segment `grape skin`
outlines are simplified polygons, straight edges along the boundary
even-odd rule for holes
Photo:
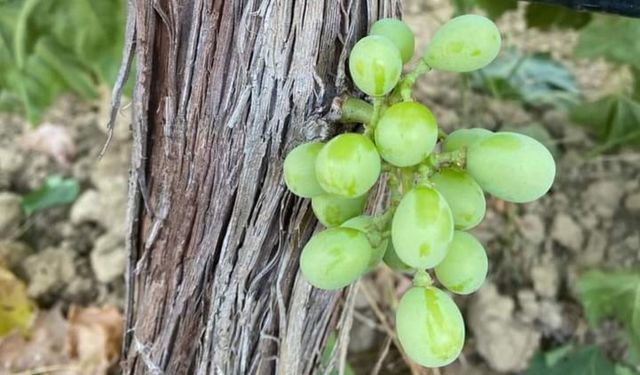
[[[498,198],[511,202],[522,203],[530,202],[543,196],[550,188],[555,177],[555,162],[549,150],[539,142],[532,138],[522,134],[507,132],[498,132],[477,142],[470,146],[467,152],[466,168],[468,172],[484,190]]]
[[[444,141],[442,147],[443,152],[450,152],[461,149],[464,147],[468,147],[472,144],[494,133],[489,130],[482,128],[470,128],[468,129],[459,129],[454,131],[447,136]]]
[[[316,179],[315,166],[317,156],[325,144],[319,143],[306,143],[299,145],[289,152],[283,164],[283,173],[286,186],[291,192],[300,197],[306,198],[310,198],[324,193],[324,191]]]
[[[445,258],[435,269],[436,276],[442,285],[452,292],[457,294],[466,295],[477,291],[481,286],[486,278],[488,267],[488,261],[486,253],[481,243],[472,235],[468,233],[460,231],[455,231],[453,240],[450,245]]]
[[[322,194],[311,199],[312,209],[317,219],[326,227],[332,227],[340,225],[346,221],[361,214],[367,199],[367,194],[354,198],[347,198],[330,194]]]
[[[445,366],[453,362],[460,354],[464,345],[465,329],[463,318],[456,304],[446,293],[434,287],[412,287],[401,297],[396,313],[396,328],[399,340],[406,354],[420,365],[432,368]]]
[[[357,229],[338,227],[328,229],[313,236],[302,250],[300,261],[300,267],[303,275],[310,284],[320,289],[333,290],[342,288],[350,284],[357,279],[366,271],[372,250],[368,240],[364,234]]]
[[[346,197],[353,198],[363,195],[376,183],[381,169],[380,157],[374,144],[366,137],[360,134],[352,133],[346,133],[337,136],[327,143],[318,154],[315,167],[317,179],[320,185],[326,192]]]
[[[393,245],[392,241],[388,241],[388,245],[383,258],[384,263],[390,268],[395,271],[402,272],[411,272],[415,270],[403,262],[398,256]]]
[[[434,185],[435,189],[442,194],[451,209],[453,215],[455,228],[457,229],[466,230],[474,227],[480,223],[485,215],[486,207],[486,203],[483,191],[480,187],[470,175],[464,171],[452,168],[445,168],[436,173],[431,177],[431,181]]]
[[[365,215],[361,215],[352,218],[343,223],[341,226],[344,227],[356,229],[366,234],[370,230],[372,230],[371,226],[373,222],[373,217]],[[378,246],[374,246],[370,243],[372,246],[372,250],[368,267],[369,271],[374,268],[379,264],[383,257],[388,243],[388,239],[382,239]]]
[[[375,97],[384,96],[393,89],[399,80],[402,69],[402,59],[399,51],[393,43],[388,39],[384,37],[376,35],[372,35],[360,39],[354,46],[350,54],[349,61],[349,68],[351,76],[356,86],[367,95]]]
[[[392,222],[391,234],[394,247],[398,256],[403,262],[412,267],[418,269],[433,268],[445,258],[447,248],[453,237],[454,227],[452,213],[443,196],[435,190],[429,187],[419,186],[409,191],[401,200],[395,212]]]
[[[430,110],[423,105],[415,102],[404,102],[391,106],[380,119],[375,130],[375,141],[382,158],[395,166],[403,167],[416,165],[425,159],[433,150],[437,141],[438,133],[436,121]]]
[[[430,67],[441,70],[455,72],[468,72],[482,68],[494,60],[500,50],[501,40],[499,31],[494,23],[486,17],[471,14],[456,17],[450,20],[437,30],[426,50],[423,58]]]
[[[402,62],[406,63],[410,60],[414,53],[415,47],[415,37],[408,25],[404,22],[400,20],[391,18],[385,18],[377,21],[373,24],[368,35],[376,35],[384,37],[390,40],[394,44],[401,54]]]

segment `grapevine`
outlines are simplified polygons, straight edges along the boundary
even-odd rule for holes
[[[481,128],[459,129],[448,135],[438,129],[436,118],[426,106],[412,99],[412,88],[419,76],[433,69],[462,73],[483,68],[497,56],[501,43],[500,33],[493,22],[482,16],[464,15],[452,19],[437,30],[413,71],[401,76],[403,65],[410,60],[414,51],[414,36],[406,23],[395,19],[382,19],[373,24],[369,34],[357,42],[350,53],[349,69],[354,85],[367,95],[371,101],[350,97],[341,99],[341,121],[362,123],[364,131],[341,134],[325,143],[316,142],[299,145],[289,152],[284,162],[284,181],[289,190],[297,196],[311,199],[314,214],[327,229],[314,235],[303,248],[300,260],[301,275],[314,287],[331,290],[345,287],[382,262],[398,272],[414,273],[413,286],[402,296],[396,312],[396,326],[399,341],[409,357],[425,367],[442,367],[459,357],[464,344],[465,328],[460,310],[445,289],[456,294],[467,295],[479,289],[487,276],[488,262],[483,245],[468,231],[479,224],[485,215],[485,192],[508,202],[524,203],[536,200],[548,192],[555,177],[555,163],[551,154],[541,143],[525,135],[509,132],[493,132]],[[365,215],[363,211],[369,190],[380,180],[388,192],[388,208],[378,216]]]

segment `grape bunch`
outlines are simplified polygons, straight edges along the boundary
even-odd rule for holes
[[[342,122],[361,122],[363,131],[340,134],[325,143],[315,142],[299,145],[288,154],[284,162],[284,180],[289,190],[299,197],[310,198],[313,212],[326,229],[314,235],[303,248],[300,260],[301,275],[314,287],[331,290],[343,288],[383,262],[397,272],[413,273],[413,286],[402,296],[396,312],[397,335],[404,350],[415,362],[427,367],[442,367],[459,357],[464,342],[465,329],[461,312],[447,291],[465,296],[479,289],[487,276],[488,262],[483,245],[467,231],[479,224],[485,214],[485,192],[505,201],[523,203],[538,199],[550,189],[555,176],[555,164],[551,154],[541,143],[525,135],[512,132],[494,132],[479,128],[458,129],[447,135],[438,128],[436,119],[427,106],[412,100],[411,91],[416,78],[432,69],[454,72],[467,72],[482,68],[491,62],[499,52],[501,40],[497,26],[487,18],[476,15],[464,15],[452,19],[437,31],[413,71],[402,76],[403,65],[411,59],[414,52],[414,36],[406,23],[395,19],[382,19],[373,24],[369,34],[354,45],[349,58],[349,70],[354,84],[370,98],[370,102],[352,97],[341,100]],[[379,180],[388,191],[388,206],[383,213],[373,216],[363,213],[369,191]]]

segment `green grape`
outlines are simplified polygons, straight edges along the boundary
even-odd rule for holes
[[[454,131],[447,136],[444,141],[442,147],[443,152],[449,152],[457,150],[466,147],[468,148],[471,144],[481,139],[485,138],[493,133],[492,131],[482,128],[470,128],[468,129],[459,129]]]
[[[500,49],[501,39],[499,31],[494,23],[486,17],[475,15],[461,15],[450,20],[437,30],[426,50],[423,58],[430,67],[441,70],[456,72],[468,72],[482,68],[489,64],[497,55]]]
[[[432,368],[446,366],[455,360],[460,354],[464,345],[465,333],[464,322],[460,311],[454,301],[444,292],[434,287],[412,287],[401,298],[396,313],[396,329],[400,343],[408,356],[420,365]]]
[[[285,159],[283,166],[285,183],[288,189],[296,195],[305,198],[313,197],[325,193],[317,180],[315,170],[316,160],[317,156],[324,145],[323,143],[304,143],[291,150]]]
[[[300,261],[300,267],[303,275],[310,284],[317,288],[331,290],[343,288],[359,278],[366,270],[368,266],[372,249],[365,234],[355,229],[339,227],[325,230],[313,236],[302,250]]]
[[[375,243],[369,242],[372,246],[372,251],[369,264],[367,269],[373,269],[379,264],[383,257],[388,243],[388,239],[383,239],[380,233],[373,233],[371,226],[373,222],[373,217],[365,215],[361,215],[352,218],[342,224],[341,227],[346,227],[359,230],[366,234],[367,232],[378,242],[376,247]]]
[[[352,133],[346,133],[337,136],[327,143],[318,154],[316,161],[316,176],[322,188],[329,193],[352,198],[365,194],[376,182],[380,173],[381,167],[380,157],[374,144],[366,137],[360,134]]]
[[[452,168],[445,168],[434,174],[431,178],[434,187],[446,200],[452,212],[454,220],[454,225],[456,229],[467,230],[479,224],[485,215],[486,204],[484,194],[481,188],[469,174],[463,171]]]
[[[414,35],[408,25],[401,20],[390,18],[380,19],[373,24],[368,35],[376,35],[384,37],[390,40],[400,52],[403,63],[406,63],[410,60],[414,53],[415,45],[415,40]]]
[[[393,217],[391,233],[393,244],[397,254],[402,261],[413,268],[420,269],[431,268],[437,265],[445,257],[447,248],[452,239],[454,229],[452,213],[447,203],[442,195],[432,188],[420,186],[413,189],[404,195],[399,204]]]
[[[445,258],[435,269],[436,276],[442,285],[452,292],[463,295],[472,293],[479,289],[486,277],[488,268],[488,262],[486,253],[482,245],[475,237],[468,233],[461,231],[456,231]]]
[[[402,59],[399,51],[393,43],[385,37],[374,35],[361,38],[354,46],[350,54],[349,61],[349,68],[351,76],[356,86],[367,95],[376,97],[385,95],[394,88],[399,80],[402,69]]]
[[[392,241],[388,241],[388,245],[383,258],[384,263],[390,268],[395,271],[402,272],[411,272],[415,270],[403,262],[398,256],[393,245]]]
[[[330,194],[324,194],[322,195],[316,196],[311,199],[312,209],[317,219],[326,227],[332,227],[340,225],[351,218],[361,214],[367,199],[367,194],[354,198],[347,198]]]
[[[551,154],[546,147],[534,139],[523,134],[507,132],[498,132],[477,142],[470,146],[467,153],[466,168],[468,172],[485,191],[497,197],[506,201],[521,203],[529,202],[537,199],[546,193],[552,185],[555,175],[555,163]]]
[[[438,133],[436,121],[430,110],[423,105],[415,102],[404,102],[391,106],[380,119],[375,129],[375,141],[382,158],[396,166],[403,167],[416,165],[425,159],[432,151],[437,141]]]

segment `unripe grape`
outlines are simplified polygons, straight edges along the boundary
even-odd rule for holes
[[[484,194],[481,188],[469,174],[461,170],[450,168],[445,168],[436,173],[431,177],[431,181],[434,185],[435,189],[440,192],[447,202],[452,212],[454,220],[454,225],[456,229],[466,230],[476,226],[481,222],[485,214],[486,204]]]
[[[482,68],[494,60],[500,50],[501,40],[499,31],[494,23],[486,17],[470,14],[456,17],[450,20],[438,29],[428,45],[423,59],[431,68],[455,72],[468,72]]]
[[[468,172],[485,191],[497,197],[506,201],[521,203],[529,202],[538,199],[550,189],[555,176],[555,163],[551,154],[547,148],[539,142],[532,138],[519,133],[503,132],[498,132],[477,142],[470,146],[467,153],[466,168]]]
[[[388,39],[384,37],[375,35],[371,35],[363,38],[355,44],[350,54],[349,61],[349,68],[351,76],[356,86],[367,95],[376,97],[385,95],[394,88],[399,80],[402,69],[402,59],[399,51],[393,43]]]
[[[317,219],[326,227],[331,227],[340,225],[349,219],[357,216],[361,214],[367,199],[367,194],[354,198],[346,198],[341,196],[329,194],[322,194],[311,199],[312,209]]]
[[[460,149],[464,147],[468,147],[472,144],[494,133],[489,130],[482,128],[470,128],[468,129],[458,129],[449,134],[444,140],[442,147],[443,152],[449,152],[454,151]]]
[[[316,177],[322,189],[329,193],[351,198],[363,195],[374,185],[378,178],[381,168],[381,161],[375,146],[368,138],[360,134],[352,133],[345,133],[337,136],[327,143],[318,154],[316,161]]]
[[[310,284],[317,288],[331,290],[343,288],[359,278],[367,268],[372,250],[365,234],[355,229],[339,227],[325,230],[313,236],[302,250],[300,261],[300,267],[303,275]]]
[[[361,215],[352,218],[343,223],[341,226],[344,227],[356,229],[366,234],[366,233],[375,229],[371,227],[373,222],[373,217],[365,215]],[[385,253],[389,241],[387,239],[383,239],[379,233],[378,235],[373,237],[379,237],[380,242],[375,246],[376,244],[369,242],[372,246],[372,251],[368,267],[368,269],[373,269],[380,263]]]
[[[453,236],[454,227],[452,213],[447,203],[442,195],[432,188],[420,186],[409,191],[401,200],[394,214],[391,233],[393,244],[397,254],[402,261],[413,268],[419,269],[432,268],[442,261],[446,255],[446,251]]]
[[[403,63],[407,63],[413,55],[415,47],[415,37],[408,25],[404,22],[400,20],[391,18],[385,18],[377,21],[373,24],[368,35],[376,35],[384,37],[390,40],[400,52]]]
[[[416,165],[425,159],[432,151],[437,141],[438,133],[436,121],[430,110],[423,105],[415,102],[403,102],[391,106],[380,119],[375,129],[375,141],[382,158],[396,166],[403,167]]]
[[[442,285],[452,292],[465,295],[477,291],[481,286],[486,278],[488,267],[488,261],[486,253],[482,245],[475,237],[468,233],[460,231],[456,231],[445,258],[435,269],[436,276]]]
[[[445,366],[453,362],[460,354],[464,345],[465,329],[463,318],[455,302],[444,292],[434,287],[413,287],[402,296],[396,312],[396,328],[399,340],[404,350],[409,357],[422,366],[433,368]]]
[[[296,195],[305,198],[313,197],[324,193],[324,192],[317,180],[315,170],[316,160],[317,156],[324,145],[323,143],[306,143],[298,146],[291,150],[285,159],[283,167],[283,171],[285,183],[288,189]]]
[[[393,245],[392,241],[388,241],[388,245],[383,258],[384,263],[390,268],[395,271],[402,272],[411,272],[415,270],[403,262],[398,256]]]

